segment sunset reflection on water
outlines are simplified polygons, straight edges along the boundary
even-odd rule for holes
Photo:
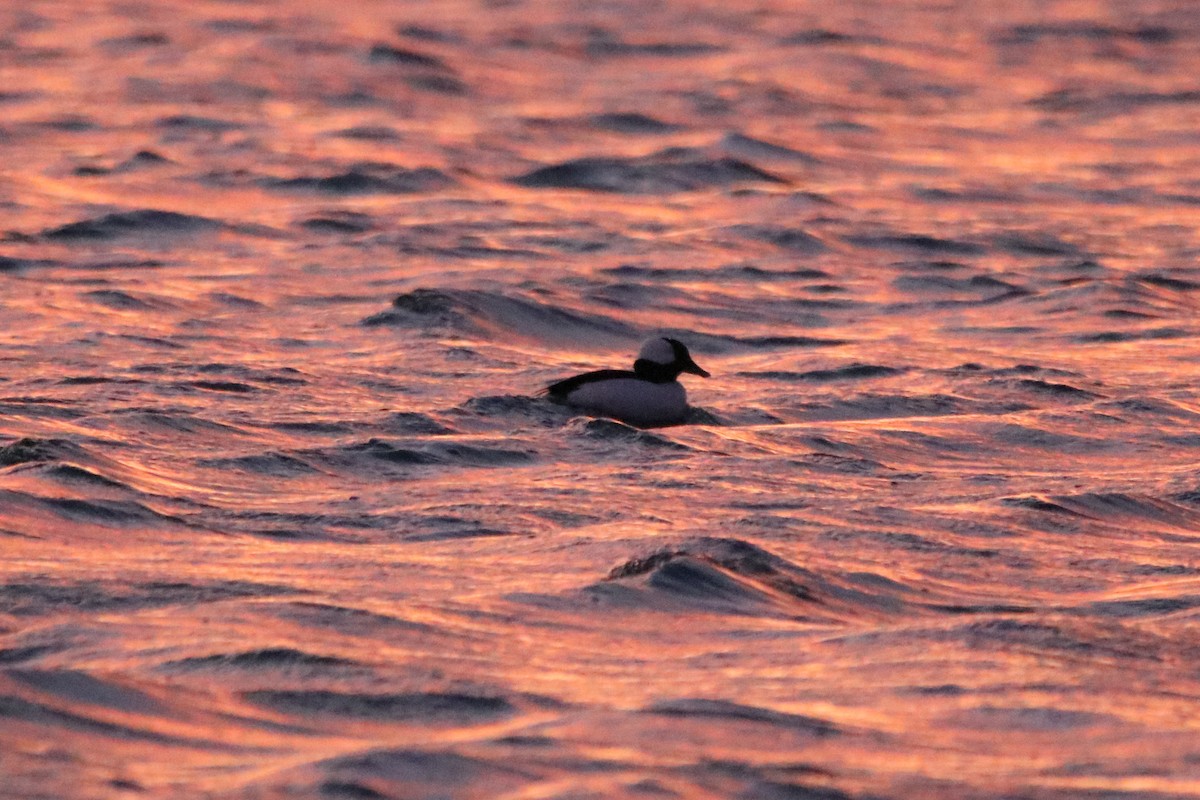
[[[1200,603],[1197,362],[1200,12],[1185,3],[655,2],[88,3],[56,0],[0,8],[0,796],[327,798],[474,797],[1167,798],[1200,796],[1196,615]],[[665,334],[684,341],[712,378],[683,377],[693,409],[689,424],[649,431],[578,415],[539,395],[547,384],[586,370],[629,367],[643,338]]]

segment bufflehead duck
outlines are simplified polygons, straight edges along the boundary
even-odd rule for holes
[[[605,369],[581,374],[552,384],[546,391],[550,399],[601,416],[610,417],[638,427],[654,427],[678,424],[685,421],[688,411],[686,392],[677,379],[682,372],[707,377],[711,375],[694,362],[686,346],[673,338],[652,338],[642,345],[632,370]]]

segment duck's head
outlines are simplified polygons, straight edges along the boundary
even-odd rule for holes
[[[658,382],[667,382],[675,380],[682,372],[709,378],[710,374],[694,362],[686,346],[676,339],[664,337],[648,339],[642,346],[634,364],[634,371],[643,379]]]

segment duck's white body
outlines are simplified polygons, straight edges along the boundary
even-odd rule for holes
[[[657,338],[644,343],[632,370],[600,370],[572,377],[551,385],[546,391],[552,399],[598,416],[610,417],[638,427],[655,427],[678,424],[686,421],[689,411],[685,388],[676,380],[682,371],[708,378],[708,373],[694,363],[685,345],[673,339]]]
[[[676,380],[666,383],[654,383],[636,378],[614,378],[584,384],[566,395],[565,400],[569,405],[604,416],[614,418],[638,427],[655,427],[677,424],[685,421],[689,410],[684,386]]]

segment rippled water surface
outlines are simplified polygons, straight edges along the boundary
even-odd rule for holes
[[[1184,2],[601,1],[302,2],[29,0],[0,7],[0,796],[15,798],[1167,798],[1200,796],[1200,238],[1200,7]],[[539,389],[576,371],[628,366],[641,340],[657,333],[682,339],[712,378],[684,377],[694,409],[687,425],[644,431],[549,404]]]

